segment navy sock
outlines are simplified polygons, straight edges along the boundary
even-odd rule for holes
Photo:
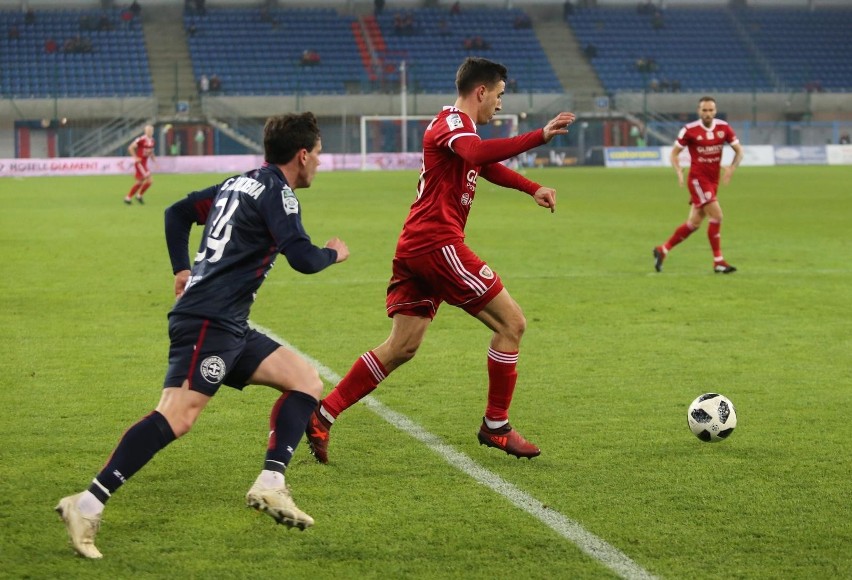
[[[296,448],[304,435],[310,416],[318,404],[317,400],[309,395],[298,391],[288,391],[279,398],[273,408],[270,418],[270,426],[271,430],[264,469],[283,473],[289,463]]]
[[[105,465],[96,477],[89,489],[101,502],[106,503],[111,494],[115,491],[146,464],[159,451],[175,440],[175,436],[166,418],[157,411],[153,411],[127,430],[121,439]]]

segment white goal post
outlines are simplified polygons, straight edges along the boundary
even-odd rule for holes
[[[362,170],[407,169],[420,169],[421,149],[423,132],[435,116],[417,115],[375,115],[360,117],[360,149]],[[489,123],[477,127],[478,134],[484,139],[516,136],[518,132],[519,115],[511,114],[496,114]]]

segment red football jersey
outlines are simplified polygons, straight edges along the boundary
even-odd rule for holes
[[[155,144],[155,140],[151,137],[147,137],[144,133],[133,142],[136,144],[136,157],[143,159],[147,159],[152,156]]]
[[[708,180],[718,184],[722,154],[725,143],[733,145],[739,143],[734,131],[727,122],[719,119],[713,119],[710,127],[705,127],[700,119],[686,125],[682,128],[676,140],[676,144],[689,150],[690,158],[689,178]]]
[[[464,230],[474,197],[480,166],[468,163],[452,150],[453,142],[460,137],[472,137],[480,139],[476,132],[476,125],[467,114],[453,107],[446,107],[428,125],[423,138],[423,157],[417,189],[417,197],[411,208],[398,241],[396,255],[400,257],[416,256],[464,239]]]

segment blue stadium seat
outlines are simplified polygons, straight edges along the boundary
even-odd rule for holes
[[[91,97],[105,94],[119,96],[151,95],[152,91],[146,50],[141,29],[137,25],[126,31],[121,25],[119,9],[106,10],[92,9],[70,9],[66,10],[37,10],[35,23],[24,26],[20,10],[0,12],[0,30],[7,31],[12,25],[17,26],[22,35],[15,41],[4,36],[0,41],[0,93],[13,97],[40,98],[57,96],[68,97]],[[92,42],[92,52],[83,54],[66,54],[61,51],[64,41],[79,34]],[[105,14],[116,27],[110,31],[80,31],[80,19],[85,16],[96,19]],[[44,50],[45,41],[52,37],[59,46],[59,52],[47,55]],[[133,77],[122,74],[129,65],[133,68]],[[141,89],[133,80],[141,77],[146,82]]]

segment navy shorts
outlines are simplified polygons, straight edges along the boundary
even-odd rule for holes
[[[169,364],[163,387],[179,387],[188,379],[190,389],[212,397],[222,384],[241,390],[245,387],[259,365],[281,345],[265,335],[251,328],[242,336],[215,326],[209,320],[193,317],[169,316],[170,349],[169,354]]]

